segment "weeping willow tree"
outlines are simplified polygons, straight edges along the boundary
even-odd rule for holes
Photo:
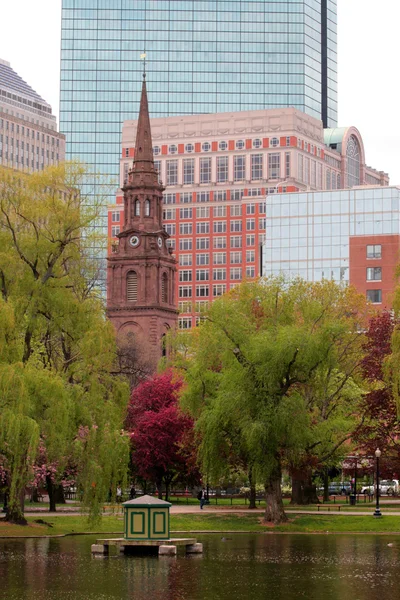
[[[315,440],[317,404],[321,399],[320,391],[328,373],[334,373],[339,386],[351,376],[344,369],[345,361],[340,359],[346,347],[354,349],[349,342],[361,338],[360,331],[365,315],[365,305],[351,289],[345,289],[331,282],[309,283],[299,280],[287,282],[279,278],[273,278],[260,282],[244,283],[212,304],[203,324],[191,333],[191,342],[183,354],[178,354],[177,363],[183,367],[187,384],[181,399],[183,405],[194,417],[201,436],[200,458],[205,472],[218,476],[226,467],[230,454],[238,453],[245,456],[252,469],[253,479],[265,483],[266,521],[280,522],[286,519],[283,507],[281,491],[282,464],[296,464]],[[347,394],[338,395],[327,410],[332,410],[333,402],[346,402]],[[355,347],[360,348],[361,340]]]
[[[77,464],[78,484],[91,515],[96,516],[109,488],[124,479],[129,458],[127,438],[121,430],[128,398],[128,385],[114,374],[116,356],[115,337],[111,326],[105,319],[102,299],[96,293],[97,265],[88,252],[90,247],[98,247],[103,241],[90,236],[90,227],[99,215],[101,203],[88,202],[79,190],[89,189],[85,169],[77,164],[65,164],[30,176],[0,168],[0,452],[6,473],[9,497],[8,518],[14,521],[23,521],[23,501],[24,489],[31,477],[39,440],[45,440],[48,461],[57,466],[59,477],[70,460]]]

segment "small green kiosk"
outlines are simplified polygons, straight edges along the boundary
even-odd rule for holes
[[[169,510],[172,505],[168,502],[146,495],[139,498],[132,500],[123,503],[124,513],[124,540],[168,540],[170,537],[170,515]]]

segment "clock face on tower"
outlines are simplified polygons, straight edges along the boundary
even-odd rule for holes
[[[138,246],[140,242],[140,240],[138,236],[134,235],[135,236],[131,236],[129,240],[129,244],[134,248]]]
[[[160,249],[162,248],[162,245],[163,241],[161,237],[158,237],[157,242]]]

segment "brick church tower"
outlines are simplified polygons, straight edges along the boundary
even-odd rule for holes
[[[154,165],[145,75],[144,73],[137,130],[134,162],[128,176],[128,180],[122,189],[124,193],[124,223],[118,236],[119,244],[114,246],[108,259],[107,278],[107,316],[115,327],[119,344],[134,342],[141,357],[154,365],[164,353],[165,345],[164,336],[169,329],[176,327],[178,313],[174,296],[175,290],[176,261],[166,243],[169,236],[163,229],[162,216],[162,193],[164,189],[158,180],[158,175]]]

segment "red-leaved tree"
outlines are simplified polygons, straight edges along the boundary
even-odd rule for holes
[[[353,438],[362,454],[373,457],[377,446],[382,450],[382,464],[383,476],[393,477],[395,473],[400,473],[400,423],[398,419],[396,403],[390,385],[385,378],[385,360],[391,353],[391,339],[396,322],[393,316],[388,312],[384,312],[370,319],[369,328],[366,334],[367,340],[364,347],[366,353],[362,364],[364,377],[370,386],[370,391],[362,397],[360,405],[361,421],[354,434]],[[371,460],[371,470],[375,462]]]
[[[145,381],[133,390],[129,405],[126,426],[131,436],[133,470],[139,478],[155,483],[159,498],[162,498],[162,489],[165,485],[165,496],[167,500],[172,483],[178,482],[188,485],[193,485],[199,482],[200,474],[197,468],[195,440],[193,428],[193,420],[181,411],[178,402],[178,394],[182,386],[182,379],[171,370]]]

